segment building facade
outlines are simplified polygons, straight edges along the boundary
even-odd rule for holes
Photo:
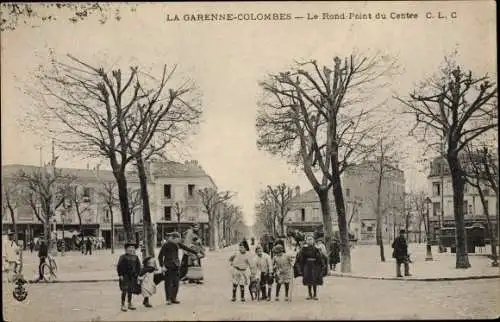
[[[206,187],[216,187],[212,179],[195,160],[182,163],[168,161],[160,163],[152,163],[147,165],[148,183],[148,189],[153,227],[158,245],[167,233],[176,230],[182,231],[195,223],[199,224],[203,240],[207,241],[208,227],[208,220],[197,191]],[[58,230],[58,237],[64,230],[66,237],[83,232],[85,236],[103,237],[107,247],[111,246],[112,234],[111,229],[114,228],[114,239],[116,246],[125,243],[125,236],[114,176],[110,170],[102,170],[97,167],[93,169],[61,169],[63,175],[68,175],[73,178],[69,190],[78,192],[74,198],[67,198],[55,211],[55,216],[50,220],[54,231]],[[33,238],[43,235],[43,224],[35,215],[33,208],[24,200],[18,200],[14,209],[18,238],[26,243]],[[129,171],[127,177],[132,226],[139,239],[142,234],[142,206],[138,176],[135,171]],[[36,171],[40,171],[40,167],[21,165],[3,165],[2,170],[2,189],[8,185],[19,185],[15,179],[20,170],[29,173]],[[4,206],[2,210],[2,222],[3,230],[13,230],[12,220],[8,209]],[[16,186],[17,191],[25,189],[21,186]],[[35,206],[40,208],[40,203]],[[79,218],[81,218],[81,230]]]
[[[343,193],[346,209],[346,218],[350,234],[360,243],[375,244],[376,211],[378,173],[376,164],[372,162],[365,162],[361,164],[352,166],[345,170],[342,176]],[[391,167],[387,167],[382,178],[381,203],[383,234],[385,239],[393,239],[396,228],[401,226],[400,218],[404,209],[404,188],[405,182],[403,170]],[[296,187],[296,195],[291,202],[291,210],[286,221],[287,229],[298,229],[311,232],[323,224],[319,198],[313,189],[301,194],[300,189]],[[330,194],[330,206],[334,231],[338,231],[337,215],[333,195]]]
[[[430,201],[429,208],[429,218],[431,230],[431,239],[433,243],[437,243],[440,227],[454,227],[455,223],[453,201],[453,192],[451,176],[447,161],[444,158],[438,157],[431,162],[428,178],[428,193]],[[487,221],[483,206],[477,189],[466,183],[464,190],[464,214],[465,226],[470,227],[475,224],[479,224],[484,227],[487,227]],[[498,235],[498,224],[497,222],[498,202],[494,191],[485,184],[482,188],[486,201],[486,205],[492,225],[496,234]],[[462,160],[463,164],[466,164],[466,160]]]

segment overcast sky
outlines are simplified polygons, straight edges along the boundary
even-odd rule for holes
[[[132,62],[141,66],[156,68],[164,64],[178,64],[181,72],[195,81],[203,94],[203,121],[198,135],[190,140],[190,149],[185,149],[179,158],[196,159],[212,177],[220,188],[237,192],[236,203],[242,206],[249,223],[253,222],[253,212],[257,193],[264,185],[285,182],[291,185],[300,185],[303,191],[311,188],[302,172],[292,171],[285,162],[256,149],[255,121],[257,102],[261,93],[257,83],[268,73],[278,72],[291,65],[295,59],[316,59],[321,63],[331,64],[333,55],[347,55],[355,50],[362,52],[380,50],[397,58],[404,71],[400,76],[394,77],[392,91],[406,95],[416,82],[434,72],[444,57],[455,49],[459,50],[458,60],[468,68],[481,73],[496,71],[496,38],[494,2],[479,1],[463,2],[442,2],[407,3],[286,3],[202,3],[189,7],[187,3],[140,5],[135,13],[122,8],[122,20],[99,24],[94,17],[75,24],[63,19],[34,28],[21,25],[14,31],[1,32],[1,50],[2,163],[39,164],[39,151],[36,146],[44,143],[43,159],[49,159],[49,142],[40,142],[39,136],[21,130],[23,115],[31,106],[30,99],[17,87],[23,87],[39,64],[47,64],[49,47],[59,55],[70,53],[88,62],[105,61],[111,66],[126,68]],[[308,13],[339,12],[386,12],[413,12],[420,16],[414,20],[374,20],[350,21],[346,20],[318,21],[298,20],[274,22],[185,22],[181,20],[184,13],[290,13],[294,16],[304,16]],[[403,145],[410,152],[402,167],[406,170],[407,189],[425,188],[425,176],[415,168],[415,162],[422,159],[422,150],[410,137]],[[60,166],[68,167],[85,167],[88,161],[63,155]],[[456,19],[424,19],[427,11],[437,16],[439,10],[444,16],[456,12]],[[166,14],[179,14],[181,22],[166,22]],[[405,135],[408,129],[401,129],[401,135]]]

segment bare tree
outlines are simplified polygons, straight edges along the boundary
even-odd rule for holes
[[[384,213],[390,210],[399,210],[401,200],[398,199],[398,196],[390,187],[391,182],[398,177],[397,174],[398,170],[397,165],[401,158],[396,151],[396,141],[388,136],[381,135],[376,145],[376,151],[374,151],[372,157],[374,160],[364,163],[375,173],[376,195],[376,200],[370,200],[374,206],[376,217],[376,242],[380,250],[380,260],[385,263],[384,245],[382,229],[382,217]]]
[[[176,89],[166,89],[174,70],[168,72],[165,66],[160,80],[150,80],[151,76],[132,66],[128,74],[122,73],[121,69],[109,71],[101,67],[95,67],[68,54],[69,62],[61,62],[54,59],[48,68],[42,67],[37,76],[42,89],[31,94],[40,101],[37,125],[44,119],[44,124],[38,127],[51,128],[60,140],[61,148],[91,157],[101,156],[109,160],[117,185],[123,224],[127,239],[133,239],[127,188],[126,170],[134,160],[141,169],[142,182],[145,176],[144,162],[165,147],[166,135],[175,135],[182,133],[183,123],[186,119],[187,105],[194,110],[190,115],[199,114],[189,103],[189,97],[185,97],[191,88],[185,84]],[[146,208],[145,215],[145,224],[150,226],[150,213]],[[144,200],[144,207],[148,207],[148,200]],[[143,189],[146,196],[147,190]]]
[[[50,249],[52,246],[52,241],[50,237],[50,224],[56,210],[63,205],[67,196],[68,188],[76,179],[73,175],[64,174],[62,170],[55,167],[55,159],[51,163],[42,168],[37,168],[30,173],[20,170],[16,175],[16,180],[22,185],[26,187],[26,197],[35,214],[43,224],[45,237],[46,238]]]
[[[418,192],[411,192],[407,194],[407,196],[410,208],[416,211],[418,215],[417,221],[419,229],[419,243],[421,240],[420,231],[422,223],[424,224],[424,229],[426,234],[426,238],[430,235],[428,230],[426,217],[427,213],[427,209],[426,196],[424,191],[420,191]]]
[[[294,197],[293,192],[293,187],[287,186],[284,182],[274,187],[268,185],[267,188],[268,193],[271,195],[277,208],[277,219],[279,223],[280,229],[280,233],[283,237],[285,235],[284,222],[288,213],[290,210],[290,200]]]
[[[497,163],[489,152],[488,148],[484,147],[480,149],[474,149],[469,146],[467,146],[465,151],[467,156],[466,162],[466,181],[477,191],[480,198],[483,209],[483,213],[486,218],[487,227],[490,238],[490,243],[492,252],[491,256],[493,261],[492,265],[498,268],[498,256],[496,246],[497,242],[496,233],[490,218],[487,199],[486,198],[485,189],[491,188],[497,197],[498,199],[498,170]],[[499,215],[497,211],[496,220],[498,226]]]
[[[219,207],[225,202],[232,198],[232,193],[228,191],[219,191],[214,188],[205,188],[198,190],[201,200],[203,207],[203,211],[207,213],[209,226],[209,249],[212,250],[216,249],[216,236],[217,222],[217,212]]]
[[[410,134],[419,135],[430,146],[440,145],[442,142],[436,142],[438,137],[444,137],[446,146],[445,155],[451,172],[453,192],[453,202],[456,231],[456,268],[470,268],[466,245],[463,201],[465,180],[463,166],[459,158],[459,154],[470,142],[486,132],[498,126],[497,88],[487,75],[479,77],[473,76],[472,72],[466,72],[456,64],[454,60],[445,57],[445,62],[438,75],[425,80],[419,88],[409,95],[406,99],[399,97],[395,98],[406,107],[407,111],[416,117],[415,125]]]
[[[82,215],[84,213],[90,209],[90,205],[89,201],[84,193],[84,188],[80,186],[76,185],[71,185],[73,186],[68,187],[69,192],[67,195],[67,199],[69,199],[69,203],[74,209],[77,215],[78,220],[79,224],[79,228],[81,236],[82,242],[85,236],[85,233],[83,228]],[[82,254],[84,251],[82,247]]]
[[[169,72],[165,65],[160,81],[150,76],[154,81],[154,85],[149,88],[142,82],[138,82],[139,89],[144,98],[141,102],[137,104],[137,108],[132,110],[129,116],[129,122],[125,123],[130,129],[134,129],[129,144],[130,153],[134,156],[140,182],[143,211],[143,223],[145,228],[146,256],[154,256],[154,233],[152,227],[151,214],[147,184],[148,180],[148,175],[145,163],[155,157],[164,157],[164,149],[173,143],[182,142],[186,136],[198,123],[201,112],[191,94],[194,90],[194,85],[190,82],[186,82],[176,89],[166,88],[170,83],[176,69],[175,65]]]
[[[267,80],[261,83],[265,96],[260,108],[257,119],[258,138],[257,145],[273,154],[286,157],[291,163],[300,165],[320,200],[327,248],[329,248],[333,237],[333,230],[329,199],[329,192],[332,188],[338,219],[342,257],[341,272],[351,272],[349,241],[344,198],[342,190],[341,175],[345,168],[351,164],[363,159],[373,150],[373,145],[369,139],[370,130],[375,127],[372,115],[378,105],[367,107],[365,104],[377,88],[387,85],[377,81],[394,69],[394,62],[389,63],[386,56],[363,57],[352,55],[343,61],[338,57],[333,58],[333,70],[327,66],[320,67],[315,60],[297,64],[292,70],[269,76]]]
[[[110,216],[111,232],[111,253],[114,253],[115,234],[114,221],[114,207],[119,206],[119,202],[116,189],[116,182],[103,182],[101,190],[100,188],[98,193],[101,199],[104,202],[105,206],[109,212]]]
[[[15,180],[12,182],[3,182],[2,187],[2,209],[4,214],[8,209],[15,234],[15,239],[17,243],[18,238],[18,234],[16,216],[16,212],[23,203],[23,195],[22,188]]]

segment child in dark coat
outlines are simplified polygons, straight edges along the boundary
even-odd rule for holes
[[[127,296],[128,304],[128,309],[133,310],[137,309],[132,305],[132,294],[135,293],[137,288],[139,288],[138,281],[138,277],[141,269],[141,265],[140,261],[138,257],[135,253],[136,249],[136,245],[133,243],[125,243],[125,249],[126,253],[121,255],[119,258],[117,266],[117,271],[119,278],[119,284],[121,292],[121,310],[125,312],[127,308],[125,305],[125,299]]]
[[[298,265],[300,268],[300,274],[303,278],[303,285],[308,286],[308,300],[313,299],[318,301],[317,292],[317,286],[323,285],[323,278],[326,266],[323,255],[319,249],[314,244],[314,238],[311,236],[307,236],[306,240],[306,244],[300,251],[297,256]]]

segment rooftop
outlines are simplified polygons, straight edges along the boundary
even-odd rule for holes
[[[168,161],[164,162],[158,162],[151,164],[152,174],[155,177],[186,178],[201,177],[207,177],[214,182],[207,173],[200,166],[197,161],[186,161],[185,163],[181,163],[172,161]],[[93,169],[63,168],[58,168],[62,170],[63,175],[69,175],[74,176],[81,180],[95,180],[98,178],[104,181],[115,181],[114,176],[111,170]],[[2,177],[11,178],[15,176],[19,171],[32,172],[41,168],[38,166],[14,164],[2,165]],[[126,179],[130,182],[138,182],[135,168]]]

